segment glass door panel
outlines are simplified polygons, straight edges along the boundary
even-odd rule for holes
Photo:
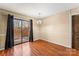
[[[26,42],[29,41],[29,22],[25,21],[22,21],[22,42]]]
[[[14,20],[14,45],[21,43],[21,20]]]

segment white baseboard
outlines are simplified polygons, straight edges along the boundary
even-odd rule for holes
[[[4,50],[6,48],[0,48],[0,50]]]

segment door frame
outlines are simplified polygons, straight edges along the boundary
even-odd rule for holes
[[[69,43],[68,41],[69,48],[73,48],[73,42],[72,44],[73,39],[73,35],[72,37],[73,32],[72,27],[73,29],[72,20],[72,16],[75,15],[79,15],[79,13],[71,13],[71,10],[69,10],[68,15],[69,16],[68,23],[68,37]]]

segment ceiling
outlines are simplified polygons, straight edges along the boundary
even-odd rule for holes
[[[53,15],[62,11],[63,11],[74,8],[78,6],[79,6],[79,4],[75,3],[0,3],[0,8],[5,9],[9,11],[15,12],[18,13],[29,16],[39,18],[39,15],[38,15],[40,12],[40,18],[42,18]]]

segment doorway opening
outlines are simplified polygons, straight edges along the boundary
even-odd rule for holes
[[[30,22],[26,20],[16,19],[14,19],[14,45],[16,45],[22,43],[30,41],[29,40],[29,33],[30,27],[29,29]]]
[[[79,50],[79,15],[73,15],[72,18],[72,48],[77,49]]]

